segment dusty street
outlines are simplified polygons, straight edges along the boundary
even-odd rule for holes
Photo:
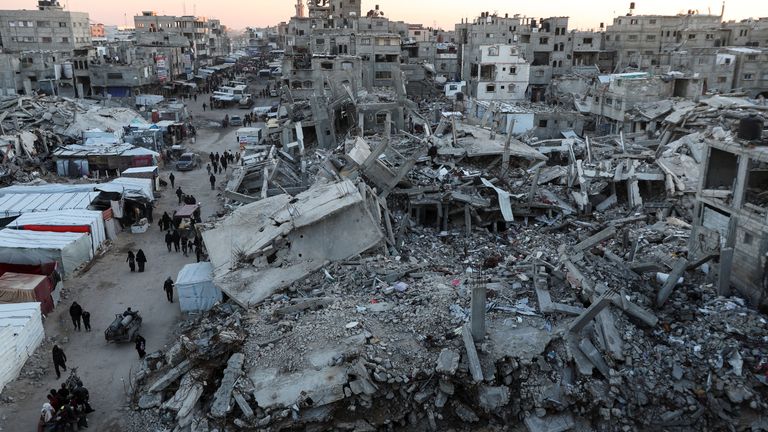
[[[67,296],[44,322],[46,339],[54,336],[67,355],[67,367],[78,367],[78,374],[90,392],[92,405],[97,411],[89,416],[90,429],[98,431],[120,430],[120,421],[126,405],[131,373],[138,361],[138,356],[132,343],[114,344],[105,341],[103,332],[114,319],[114,314],[121,313],[128,307],[138,310],[144,318],[140,333],[147,339],[147,352],[152,352],[169,341],[176,325],[182,317],[177,301],[168,303],[162,288],[164,280],[170,275],[175,281],[178,272],[185,264],[195,262],[195,255],[191,252],[187,258],[181,253],[168,253],[157,220],[165,210],[170,214],[177,205],[177,197],[169,185],[160,191],[160,197],[155,203],[154,223],[146,233],[138,234],[124,231],[105,254],[94,261],[88,271],[64,282]],[[61,379],[56,379],[50,354],[51,342],[45,341],[38,350],[44,361],[46,371],[41,380],[32,380],[24,374],[30,366],[40,368],[41,362],[29,361],[17,381],[10,384],[3,392],[3,403],[0,407],[0,430],[10,432],[35,431],[41,407],[49,390],[60,386],[69,372],[64,372]],[[217,175],[217,191],[211,190],[205,166],[210,151],[221,153],[225,150],[236,151],[235,127],[225,129],[199,128],[196,144],[187,143],[189,148],[201,155],[202,166],[190,172],[174,172],[176,185],[181,187],[185,193],[194,195],[202,205],[202,220],[206,220],[221,208],[217,195],[225,182],[224,174]],[[190,110],[198,122],[203,119],[220,120],[226,114],[244,115],[247,110],[233,109],[202,112],[202,104],[208,96],[201,96],[196,102],[188,101]],[[69,307],[74,300],[91,314],[92,333],[74,331],[68,312]],[[145,273],[130,273],[126,259],[127,250],[135,251],[143,249],[149,261]],[[170,171],[167,166],[161,173],[161,178],[166,179]],[[14,402],[6,402],[10,396]]]

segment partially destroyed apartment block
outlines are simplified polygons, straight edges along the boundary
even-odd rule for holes
[[[763,119],[753,115],[742,119],[738,138],[734,141],[707,140],[706,157],[696,197],[693,230],[690,240],[690,252],[694,260],[713,256],[718,257],[720,266],[719,293],[727,295],[731,284],[754,305],[768,306],[768,214],[768,144],[762,137]]]

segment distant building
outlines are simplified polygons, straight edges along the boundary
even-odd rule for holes
[[[87,58],[88,49],[92,46],[88,13],[64,11],[57,0],[50,1],[39,0],[37,10],[0,10],[0,50],[5,53],[11,53],[16,55],[20,62],[19,72],[14,82],[16,92],[30,93],[35,90],[50,93],[66,92],[71,93],[79,86],[89,87],[87,72],[75,73],[72,62]]]

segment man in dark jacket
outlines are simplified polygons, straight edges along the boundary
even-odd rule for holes
[[[164,283],[164,290],[166,293],[167,298],[169,302],[173,303],[173,291],[174,283],[171,278],[170,276],[169,276]]]
[[[214,190],[215,188],[216,177],[212,174],[209,178],[210,183],[211,187],[211,190]]]
[[[73,303],[70,307],[69,312],[73,323],[76,330],[81,331],[81,319],[83,310],[81,306],[77,302],[73,302]]]
[[[178,198],[178,204],[181,204],[182,202],[183,192],[180,186],[179,186],[176,191],[176,194]]]
[[[65,365],[67,359],[65,353],[57,345],[53,346],[52,354],[55,371],[57,375],[57,379],[61,377],[59,367],[66,371],[66,363]]]
[[[179,231],[175,229],[172,233],[172,241],[174,246],[175,252],[179,252],[180,250],[180,241],[181,237]]]
[[[169,180],[171,184],[172,189],[173,188],[175,187],[174,182],[175,184],[175,177],[173,173],[171,172],[169,175]]]
[[[173,236],[171,233],[171,231],[167,231],[165,235],[165,242],[169,253],[170,252],[172,251]]]
[[[82,318],[84,326],[86,331],[90,332],[91,331],[90,320],[90,312],[86,311],[82,311]]]

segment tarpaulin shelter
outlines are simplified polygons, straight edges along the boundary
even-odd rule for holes
[[[54,307],[60,302],[60,295],[63,288],[63,284],[61,270],[59,264],[55,261],[48,262],[34,265],[4,263],[0,262],[0,275],[10,272],[23,274],[42,275],[47,279],[52,291],[51,295],[53,301]]]
[[[54,302],[52,296],[54,288],[47,277],[42,275],[7,272],[0,276],[0,304],[34,302],[39,302],[41,311],[44,315],[50,313],[54,307]]]
[[[27,360],[40,345],[44,337],[44,331],[39,303],[35,302],[0,304],[0,344],[3,348],[0,352],[0,392],[4,389],[5,385],[16,378]]]
[[[83,263],[89,262],[92,257],[90,236],[83,233],[60,233],[29,231],[9,229],[1,229],[0,234],[0,262],[16,264],[35,265],[55,261],[60,264],[64,277],[68,276]]]
[[[218,302],[222,301],[222,293],[213,283],[213,265],[209,262],[201,262],[185,265],[178,274],[175,284],[178,292],[179,302],[180,308],[182,312],[196,312],[209,310]]]
[[[10,228],[33,231],[86,233],[90,235],[91,239],[93,253],[95,254],[98,249],[106,240],[105,226],[102,212],[89,210],[64,210],[38,213],[25,213],[9,224],[5,227]]]

